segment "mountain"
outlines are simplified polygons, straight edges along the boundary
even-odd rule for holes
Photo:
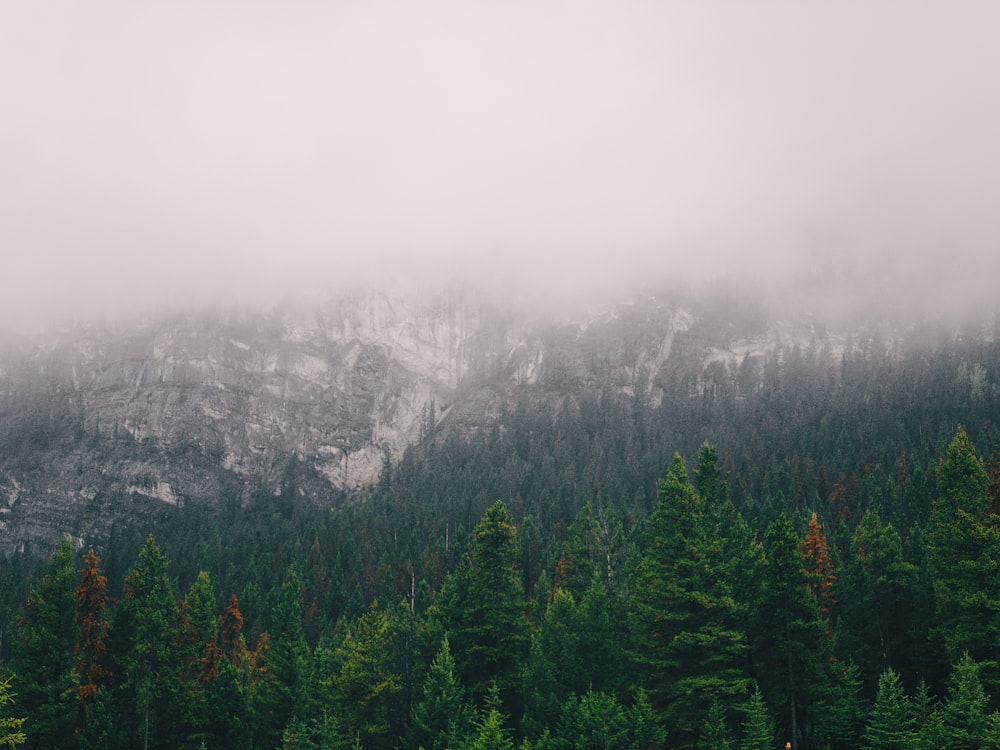
[[[777,374],[782,357],[808,355],[833,377],[856,342],[874,342],[901,357],[901,333],[890,328],[860,330],[830,329],[808,319],[774,318],[759,300],[728,293],[695,299],[648,294],[569,313],[543,315],[463,287],[418,291],[364,289],[284,302],[265,310],[225,309],[178,313],[117,326],[82,325],[6,343],[0,361],[0,552],[26,551],[47,554],[55,540],[68,533],[78,546],[104,543],[116,527],[139,519],[164,518],[184,507],[245,507],[255,498],[294,498],[320,506],[335,504],[372,485],[413,446],[452,430],[469,438],[495,422],[521,398],[551,410],[589,395],[627,399],[649,412],[665,409],[664,403],[726,397],[745,401]],[[982,372],[980,387],[996,374]]]

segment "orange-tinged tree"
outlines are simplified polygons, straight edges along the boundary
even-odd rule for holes
[[[817,600],[821,617],[829,623],[831,609],[835,602],[831,592],[837,577],[834,573],[827,539],[817,518],[817,514],[813,512],[810,519],[806,536],[800,545],[803,567],[808,585]]]
[[[81,580],[74,593],[77,636],[73,652],[79,681],[79,694],[81,702],[86,708],[94,697],[100,686],[106,684],[110,676],[107,667],[107,640],[109,624],[105,614],[108,603],[107,580],[99,568],[100,559],[91,548],[84,560],[84,567],[80,570]]]

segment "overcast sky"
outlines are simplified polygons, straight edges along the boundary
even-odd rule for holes
[[[776,273],[793,267],[820,273],[829,257],[876,276],[906,269],[914,280],[950,278],[958,294],[968,283],[1000,281],[1000,2],[687,0],[526,2],[161,0],[11,0],[0,4],[0,310],[5,322],[236,294],[244,297],[306,279],[340,280],[389,272],[515,274],[582,287],[628,274]]]

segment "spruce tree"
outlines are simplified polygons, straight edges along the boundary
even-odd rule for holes
[[[964,429],[959,428],[937,470],[937,495],[932,506],[930,531],[928,537],[928,556],[933,572],[938,626],[936,632],[944,643],[950,662],[955,663],[967,653],[982,666],[984,680],[992,690],[1000,689],[1000,655],[1000,578],[995,574],[1000,567],[1000,533],[994,516],[987,517],[990,501],[988,493],[989,479]]]
[[[184,748],[187,731],[181,692],[183,659],[180,647],[181,637],[179,608],[168,574],[168,562],[151,534],[140,550],[138,559],[125,578],[125,596],[116,609],[112,628],[117,634],[117,643],[125,648],[115,653],[120,689],[116,705],[123,713],[120,727],[139,748]]]
[[[335,652],[335,660],[339,665],[339,670],[328,678],[340,734],[366,748],[391,748],[400,733],[400,718],[405,715],[402,691],[401,677],[395,670],[391,660],[396,635],[388,612],[379,608],[377,601],[352,624],[343,641]]]
[[[879,681],[877,698],[866,725],[863,739],[862,750],[908,750],[913,747],[913,711],[911,703],[906,695],[899,674],[888,668],[882,674]]]
[[[766,704],[758,686],[754,683],[754,689],[745,708],[745,718],[743,724],[743,736],[739,746],[741,750],[772,750],[775,746],[775,726],[769,715]]]
[[[422,747],[426,750],[442,750],[456,746],[460,739],[468,735],[472,725],[472,715],[466,700],[465,690],[458,679],[447,636],[444,637],[440,649],[431,664],[423,686],[421,699],[414,706],[411,716],[411,747]]]
[[[91,549],[84,559],[84,568],[79,571],[81,579],[74,593],[75,607],[74,619],[76,630],[74,649],[75,667],[78,677],[80,700],[85,709],[96,694],[99,687],[107,682],[108,674],[107,666],[108,652],[107,639],[110,625],[107,619],[106,607],[108,602],[107,579],[98,567],[100,560]]]
[[[949,683],[947,696],[941,708],[941,717],[948,748],[956,750],[980,750],[989,746],[990,718],[988,708],[988,697],[979,678],[979,669],[976,662],[966,653],[954,667]]]
[[[75,638],[73,593],[75,576],[72,545],[64,540],[58,546],[49,561],[43,576],[32,588],[27,603],[26,610],[15,639],[13,668],[17,676],[14,683],[20,709],[30,717],[28,738],[24,747],[51,750],[72,747],[78,719],[77,680],[73,656]]]
[[[296,710],[302,707],[309,653],[302,625],[302,585],[297,570],[291,566],[286,573],[279,600],[272,613],[272,628],[264,640],[264,648],[258,649],[258,678],[251,692],[254,727],[253,739],[264,747],[273,747],[279,743],[284,729],[296,717]]]
[[[19,707],[17,707],[15,700],[16,696],[11,687],[10,678],[0,678],[0,747],[14,748],[22,745],[26,741],[27,737],[23,729],[26,719]]]
[[[734,742],[728,725],[726,709],[719,703],[715,701],[710,708],[706,716],[698,744],[698,750],[734,750]]]
[[[501,501],[497,501],[487,511],[473,531],[473,547],[467,566],[458,570],[447,587],[462,592],[449,603],[443,604],[443,618],[461,679],[474,696],[483,696],[495,680],[505,705],[518,707],[529,642],[529,627],[526,615],[527,605],[518,568],[519,549],[517,531],[510,513]]]
[[[809,712],[831,704],[834,698],[828,669],[832,657],[830,640],[815,597],[807,585],[799,552],[799,540],[787,516],[783,512],[767,528],[764,538],[766,561],[762,570],[761,597],[757,606],[752,649],[755,674],[775,712],[781,730],[796,746],[807,734],[811,719]]]
[[[719,702],[726,708],[736,708],[746,688],[747,676],[745,672],[746,642],[740,627],[740,607],[733,598],[718,540],[710,531],[703,501],[690,482],[683,459],[675,454],[672,469],[660,483],[658,503],[649,524],[649,540],[635,572],[629,619],[633,635],[634,659],[646,672],[648,689],[654,706],[663,713],[668,730],[682,742],[696,741],[712,702]]]

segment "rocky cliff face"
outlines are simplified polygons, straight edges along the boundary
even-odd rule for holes
[[[609,389],[640,397],[654,407],[678,371],[701,372],[710,361],[747,356],[774,343],[759,330],[707,327],[696,316],[662,300],[630,301],[569,320],[535,320],[484,302],[473,293],[448,289],[414,295],[364,290],[323,299],[290,303],[262,312],[208,312],[178,315],[116,329],[80,328],[8,348],[0,360],[0,552],[37,547],[68,532],[80,545],[107,534],[116,522],[190,503],[244,502],[251,491],[279,494],[289,491],[288,466],[304,468],[293,491],[324,503],[333,489],[355,490],[376,480],[386,458],[396,460],[434,424],[472,431],[488,422],[517,391],[529,388],[538,398],[563,399],[590,389]]]

